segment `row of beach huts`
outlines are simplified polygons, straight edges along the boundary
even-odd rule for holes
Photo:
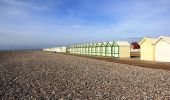
[[[131,53],[137,53],[141,54],[139,55],[141,60],[153,61],[170,62],[170,37],[161,36],[158,38],[143,38],[138,44],[137,42],[133,43],[130,44],[129,42],[125,41],[113,41],[107,42],[91,43],[87,44],[73,45],[69,47],[62,47],[48,48],[42,50],[44,51],[56,52],[61,53],[67,53],[83,55],[98,56],[106,57],[121,58],[129,58],[131,57]],[[136,47],[136,45],[140,45]]]
[[[66,53],[67,51],[67,47],[63,47],[65,46],[61,47],[48,48],[43,49],[43,51],[55,52],[62,53]]]

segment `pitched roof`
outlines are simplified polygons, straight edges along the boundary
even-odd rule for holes
[[[103,44],[101,43],[103,42],[100,42],[96,44],[100,45]]]
[[[120,46],[130,46],[129,42],[125,41],[116,41],[116,43]]]
[[[140,42],[139,44],[141,45],[145,40],[149,40],[153,45],[154,43],[157,39],[155,38],[143,38]]]
[[[112,44],[116,42],[114,41],[111,41],[107,43]]]
[[[170,37],[162,36],[161,36],[153,43],[154,45],[158,43],[158,40],[159,42],[162,38],[163,39],[168,43],[170,44]]]

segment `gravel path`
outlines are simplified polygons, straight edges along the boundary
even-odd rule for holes
[[[21,99],[30,100],[37,99],[46,100],[50,99],[55,100],[66,100],[70,99],[75,100],[111,100],[126,100],[124,99],[133,100],[153,100],[157,99],[164,100],[170,100],[170,71],[146,68],[121,64],[108,62],[92,59],[78,57],[67,55],[53,53],[43,52],[35,52],[12,53],[7,56],[0,57],[0,99],[8,100],[9,99]]]

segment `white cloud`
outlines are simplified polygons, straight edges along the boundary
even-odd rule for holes
[[[45,6],[41,6],[33,4],[29,2],[24,2],[20,0],[1,0],[0,3],[3,3],[0,5],[0,9],[1,15],[0,17],[9,17],[13,18],[14,17],[23,19],[32,18],[33,14],[32,13],[44,11],[49,11],[50,9]]]
[[[49,10],[47,7],[35,5],[32,4],[27,2],[23,2],[20,0],[1,0],[9,6],[19,7],[23,7],[28,9],[41,10],[39,11],[43,10],[41,11]]]
[[[7,44],[29,45],[36,44],[43,44],[47,43],[54,44],[64,44],[84,42],[107,41],[118,39],[124,39],[132,37],[135,38],[137,37],[150,36],[166,35],[170,33],[170,28],[169,30],[170,23],[169,16],[170,18],[169,10],[169,6],[170,2],[166,0],[159,1],[157,0],[153,1],[149,0],[143,1],[145,0],[132,0],[131,2],[116,4],[111,0],[109,2],[93,5],[94,4],[88,5],[84,5],[89,11],[94,12],[94,16],[96,16],[96,19],[94,19],[94,22],[90,22],[87,17],[83,17],[87,15],[80,15],[76,16],[74,9],[68,10],[68,15],[64,18],[58,17],[60,13],[55,14],[51,16],[47,15],[41,16],[41,11],[52,10],[49,6],[44,6],[37,4],[33,4],[29,2],[24,2],[20,0],[2,0],[6,5],[0,5],[0,13],[1,11],[0,18],[0,43]],[[105,18],[109,18],[110,23],[103,22],[105,19],[98,20],[97,13]],[[88,14],[93,16],[93,13],[85,12],[79,14]],[[54,8],[53,10],[57,9],[58,7]],[[88,2],[91,3],[91,1]]]

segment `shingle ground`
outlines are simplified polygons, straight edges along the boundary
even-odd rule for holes
[[[109,62],[104,61],[73,56],[46,52],[33,51],[31,52],[15,52],[8,54],[3,54],[3,56],[0,56],[0,98],[5,100],[10,99],[24,99],[28,100],[37,99],[46,99],[44,100],[52,99],[69,100],[67,99],[78,100],[97,100],[95,99],[104,100],[122,100],[126,99],[133,100],[150,100],[161,99],[170,100],[170,71],[156,69],[152,69],[141,67],[128,65]]]

